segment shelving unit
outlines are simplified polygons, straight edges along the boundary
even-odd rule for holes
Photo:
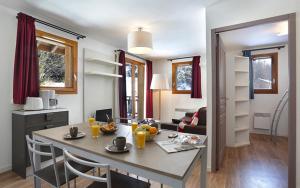
[[[121,78],[123,76],[118,74],[118,68],[123,65],[115,61],[116,57],[113,51],[104,50],[100,52],[96,50],[84,48],[83,53],[84,64],[83,65],[83,112],[83,120],[87,122],[87,118],[94,114],[96,110],[107,109],[113,109],[113,113],[115,113],[116,99],[116,93],[118,78]]]
[[[234,59],[234,69],[233,67],[235,84],[234,91],[235,89],[234,94],[235,93],[233,102],[234,112],[235,114],[233,118],[234,118],[234,125],[232,129],[233,133],[230,135],[233,135],[233,146],[237,147],[250,144],[249,138],[250,122],[250,114],[249,91],[249,58],[241,56],[236,56]]]
[[[103,76],[112,77],[121,78],[122,76],[123,75],[109,73],[99,72],[85,72],[86,75],[94,75]]]
[[[122,64],[117,62],[105,59],[97,58],[88,58],[87,57],[86,62],[96,63],[109,64],[113,65],[122,66]]]

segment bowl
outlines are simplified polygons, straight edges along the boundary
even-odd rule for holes
[[[158,133],[152,134],[151,134],[147,131],[149,133],[146,133],[146,141],[148,142],[153,141],[153,140],[157,134]]]
[[[114,134],[117,130],[116,124],[114,122],[110,122],[112,123],[102,125],[101,127],[100,125],[100,131],[104,134]]]

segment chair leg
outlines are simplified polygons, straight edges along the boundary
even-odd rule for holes
[[[161,184],[161,188],[163,188],[163,184]]]
[[[74,188],[76,188],[76,177],[74,180]]]
[[[98,175],[100,178],[101,174],[101,170],[102,169],[98,168]]]
[[[95,176],[95,168],[93,168],[92,173],[93,176]]]

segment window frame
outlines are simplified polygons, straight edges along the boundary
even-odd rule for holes
[[[134,77],[135,67],[132,65],[142,66],[143,66],[143,67],[145,71],[145,63],[139,62],[141,61],[134,60],[128,57],[125,57],[125,63],[127,64],[131,64],[133,68],[132,69],[132,77],[133,79]],[[138,102],[140,99],[141,101],[140,96],[135,96],[135,97],[132,97],[132,111],[131,118],[135,118],[139,116],[138,108],[139,108],[137,103],[137,110],[135,106],[137,100]],[[133,96],[135,88],[134,80],[132,79],[132,96]],[[145,101],[145,97],[144,95],[144,99]],[[142,80],[145,81],[145,80],[146,79]],[[137,97],[137,99],[136,101],[136,97]],[[127,99],[127,96],[126,97]]]
[[[278,94],[278,54],[276,51],[275,53],[271,53],[257,54],[251,56],[251,63],[253,63],[253,61],[255,58],[262,57],[271,57],[272,61],[272,80],[272,88],[270,89],[257,89],[253,88],[254,90],[254,94]],[[253,64],[252,65],[253,67]],[[254,83],[254,80],[253,81]]]
[[[185,62],[180,62],[172,63],[172,94],[191,94],[191,90],[177,90],[176,85],[177,84],[176,81],[176,71],[178,66],[185,65],[191,65],[192,67],[192,61],[183,61]]]
[[[62,37],[49,33],[45,32],[41,30],[36,30],[36,37],[43,38],[41,39],[51,40],[71,47],[72,59],[73,60],[69,63],[72,63],[72,76],[69,77],[72,77],[71,81],[70,81],[72,86],[70,87],[48,87],[40,86],[40,89],[43,90],[56,90],[54,91],[58,94],[77,94],[78,92],[77,80],[78,76],[78,45],[77,41],[75,41]],[[37,49],[38,51],[38,46]]]

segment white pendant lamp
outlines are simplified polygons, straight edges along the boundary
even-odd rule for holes
[[[149,32],[143,31],[143,29],[142,28],[138,28],[138,31],[130,32],[128,35],[128,50],[130,53],[137,54],[147,54],[151,52],[153,48],[152,47],[152,34]]]

